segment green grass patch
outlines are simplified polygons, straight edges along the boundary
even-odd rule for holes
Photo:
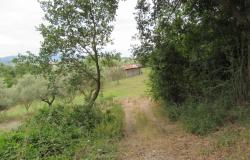
[[[103,96],[106,97],[113,96],[117,98],[131,97],[138,96],[142,96],[146,94],[147,90],[147,85],[149,70],[150,69],[146,68],[144,70],[143,68],[143,73],[144,74],[133,77],[122,79],[118,85],[116,81],[110,82],[106,82],[104,86],[103,92]]]

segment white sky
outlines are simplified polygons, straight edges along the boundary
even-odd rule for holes
[[[37,0],[0,0],[0,57],[15,55],[19,53],[23,53],[27,51],[31,51],[33,53],[37,53],[39,49],[42,38],[36,28],[42,21],[43,13],[41,9]],[[131,55],[130,50],[131,44],[133,44],[132,40],[132,36],[136,33],[136,23],[133,15],[137,0],[128,0],[124,2],[121,1],[118,8],[117,15],[114,32],[112,33],[112,37],[114,41],[114,45],[108,48],[110,49],[114,49],[122,53],[123,56],[127,56]]]

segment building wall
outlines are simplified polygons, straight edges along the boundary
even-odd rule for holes
[[[133,68],[135,69],[131,69],[125,70],[126,76],[127,77],[131,77],[136,76],[141,74],[141,69],[139,68]]]

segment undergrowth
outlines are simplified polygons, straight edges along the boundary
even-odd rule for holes
[[[108,109],[110,110],[104,112],[98,109],[98,107],[91,108],[87,106],[77,106],[73,107],[69,106],[55,106],[52,108],[44,108],[40,110],[38,114],[31,118],[17,130],[0,135],[0,159],[3,160],[30,159],[54,159],[52,160],[67,159],[115,159],[116,153],[116,145],[122,134],[122,125],[123,113],[120,106],[114,104]]]
[[[228,124],[240,123],[245,125],[249,125],[250,120],[249,115],[250,114],[250,110],[248,107],[238,106],[229,107],[214,103],[213,104],[199,103],[186,103],[185,105],[179,106],[170,106],[166,107],[168,118],[172,121],[178,121],[182,122],[184,128],[189,132],[198,135],[206,135],[210,133],[219,129],[219,127],[224,126]]]

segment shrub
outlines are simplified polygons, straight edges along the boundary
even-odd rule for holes
[[[105,114],[104,115],[102,121],[99,125],[96,126],[90,140],[92,144],[93,145],[89,146],[89,151],[82,156],[81,158],[86,159],[117,159],[116,155],[117,151],[117,143],[120,139],[122,137],[123,119],[124,113],[123,115],[122,107],[120,106],[115,105]]]
[[[111,109],[106,111],[106,115],[105,113],[102,122],[95,128],[94,133],[95,136],[100,138],[103,137],[116,138],[114,137],[119,138],[122,136],[123,120],[124,115],[122,109],[122,107],[116,105],[111,108]]]
[[[172,121],[176,121],[180,118],[181,114],[181,110],[182,108],[181,107],[177,107],[173,105],[171,105],[167,107],[167,114],[168,118]]]
[[[213,131],[220,125],[221,125],[224,119],[225,118],[222,109],[221,111],[214,109],[217,107],[215,106],[210,106],[206,104],[192,104],[194,105],[189,105],[185,107],[182,113],[181,117],[182,123],[183,121],[184,126],[187,130],[188,131],[195,134],[202,135],[208,134],[209,132]]]
[[[238,122],[249,125],[250,123],[250,108],[245,106],[234,106],[236,107],[232,107],[228,112],[229,112],[227,118],[227,120],[233,123],[236,122]]]
[[[69,110],[60,106],[52,109],[42,109],[36,116],[32,118],[24,125],[18,130],[8,135],[5,135],[3,139],[4,143],[0,147],[0,159],[11,159],[47,159],[58,156],[63,155],[69,158],[73,156],[75,151],[78,146],[80,139],[84,137],[84,135],[87,130],[77,127],[68,122],[74,122],[71,116],[67,115]]]
[[[107,148],[108,147],[113,148],[115,139],[121,135],[121,110],[113,109],[110,114],[105,114],[96,108],[91,108],[87,106],[66,107],[64,106],[56,106],[52,108],[44,108],[37,114],[29,120],[17,130],[0,136],[0,159],[3,160],[30,159],[73,159],[73,157],[78,156],[88,159],[96,159],[96,156],[100,155],[105,155],[105,157],[112,157],[114,151]],[[92,149],[83,155],[79,153],[85,147]],[[101,150],[105,150],[105,154],[99,151]]]
[[[241,123],[244,125],[249,125],[250,120],[249,116],[250,112],[250,110],[248,107],[240,106],[233,106],[226,104],[222,103],[219,101],[213,102],[212,104],[195,102],[190,100],[190,101],[180,106],[171,105],[166,107],[166,111],[168,118],[172,121],[176,121],[180,120],[182,122],[183,126],[188,132],[199,135],[205,135],[216,130],[219,127],[226,124],[231,123]]]
[[[182,56],[175,47],[171,46],[164,46],[164,48],[157,49],[152,56],[150,60],[151,60],[152,70],[151,69],[150,80],[151,90],[150,90],[154,98],[163,100],[167,104],[172,104],[179,105],[186,101],[188,88],[187,85],[187,79],[184,74],[185,68],[187,64],[185,57]]]
[[[102,121],[103,117],[103,116],[102,112],[98,109],[94,107],[95,108],[90,107],[86,105],[84,106],[79,106],[75,107],[73,112],[71,114],[71,118],[69,119],[74,121],[71,121],[71,125],[73,125],[77,127],[81,127],[86,130],[90,131],[95,128],[97,124],[98,124]]]

